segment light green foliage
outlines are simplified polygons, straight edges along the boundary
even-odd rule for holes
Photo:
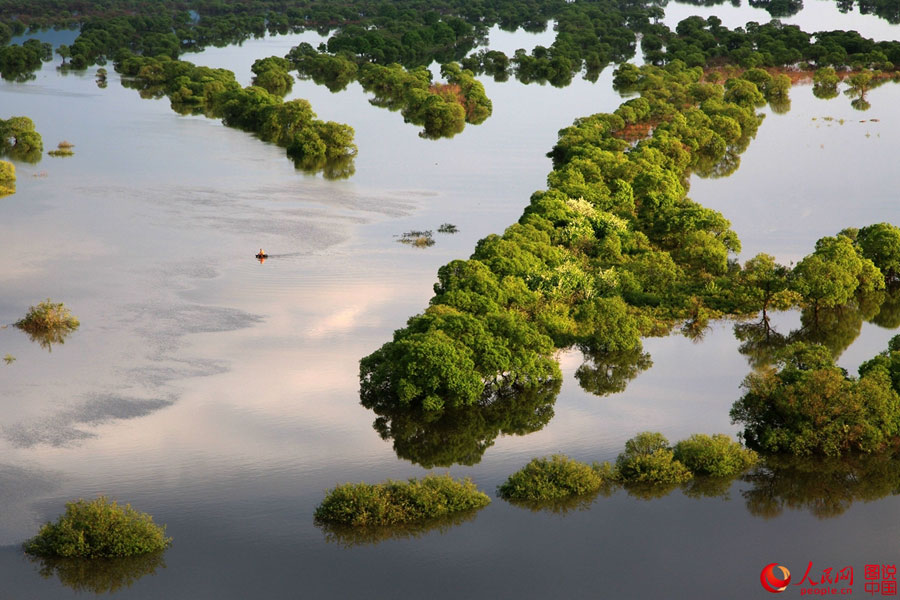
[[[520,470],[510,476],[498,489],[499,496],[505,499],[535,501],[542,501],[560,499],[576,495],[584,495],[597,491],[605,481],[598,472],[600,465],[595,468],[560,454],[556,454],[545,458],[535,458]]]
[[[822,67],[816,70],[813,79],[813,92],[816,97],[823,99],[836,98],[839,94],[837,87],[840,82],[840,78],[833,67]]]
[[[849,379],[843,370],[834,364],[831,352],[823,346],[798,342],[787,347],[781,353],[775,369],[749,374],[742,385],[746,393],[731,408],[732,421],[745,425],[743,437],[749,446],[768,452],[786,452],[797,455],[822,454],[834,456],[853,451],[872,452],[885,449],[900,432],[900,398],[892,387],[890,370],[879,361],[863,364],[860,379]]]
[[[710,318],[722,309],[707,307],[706,301],[727,304],[713,278],[728,276],[728,257],[741,246],[728,221],[718,212],[704,208],[686,198],[685,179],[694,165],[727,161],[733,145],[754,134],[759,121],[752,107],[724,101],[722,88],[699,82],[703,71],[674,64],[664,69],[648,66],[635,70],[632,86],[642,97],[630,100],[620,114],[590,116],[561,131],[558,143],[550,154],[554,162],[548,190],[535,193],[520,220],[501,235],[490,235],[479,242],[470,261],[455,261],[440,270],[431,309],[394,334],[394,340],[361,362],[361,394],[364,404],[375,406],[386,402],[437,409],[471,404],[505,385],[523,389],[559,376],[552,349],[576,344],[595,353],[628,352],[640,347],[641,334],[666,331],[676,319]],[[427,72],[366,64],[359,75],[383,106],[405,107],[404,88],[423,90],[431,83]],[[616,136],[627,124],[653,124],[652,134],[632,145]],[[444,74],[455,77],[460,71],[448,66]],[[441,305],[453,308],[457,313],[435,311]]]
[[[764,95],[752,82],[742,79],[730,79],[725,82],[725,88],[724,101],[731,102],[746,107],[756,107],[764,105],[766,101]]]
[[[884,277],[870,259],[862,257],[850,238],[845,235],[839,235],[835,237],[825,237],[817,241],[814,253],[806,257],[798,263],[793,272],[793,288],[803,296],[804,300],[815,308],[843,305],[850,301],[856,291],[869,291],[884,288]]]
[[[762,310],[764,315],[770,307],[779,310],[783,310],[789,308],[798,301],[797,295],[788,290],[790,270],[786,267],[776,263],[773,256],[761,253],[747,261],[738,276],[738,288],[739,302],[746,304],[748,312]]]
[[[315,520],[324,523],[333,523],[357,526],[384,526],[442,517],[461,511],[481,508],[490,503],[490,498],[478,490],[470,480],[454,480],[448,475],[440,476],[430,475],[420,479],[413,478],[406,481],[388,481],[378,484],[361,483],[340,485],[329,491],[315,512]]]
[[[80,500],[66,504],[66,512],[54,523],[46,523],[36,537],[26,542],[23,547],[26,553],[38,556],[67,558],[71,557],[94,558],[131,556],[159,551],[167,547],[172,539],[165,536],[165,528],[155,524],[149,515],[136,511],[129,505],[122,506],[101,496],[91,501]]]
[[[674,448],[674,458],[682,463],[695,475],[709,475],[715,477],[730,477],[741,473],[753,466],[758,460],[758,456],[754,451],[744,448],[725,434],[715,434],[711,436],[703,434],[695,434],[686,440],[679,441]]]
[[[0,196],[11,194],[15,193],[16,189],[16,175],[15,166],[9,162],[0,160]]]
[[[36,130],[33,122],[29,117],[19,116],[5,120],[0,119],[0,156],[7,156],[17,160],[29,162],[36,162],[40,160],[43,147],[41,135]]]
[[[624,483],[649,484],[677,484],[689,480],[693,475],[687,467],[676,459],[667,439],[661,433],[643,432],[632,438],[626,442],[624,452],[617,457],[616,464],[617,478]]]
[[[293,78],[288,72],[291,67],[291,63],[284,58],[272,56],[267,58],[256,60],[252,65],[251,70],[254,74],[252,85],[261,87],[267,90],[268,92],[277,96],[283,96],[290,92],[293,84]]]
[[[62,303],[54,303],[50,298],[35,305],[31,306],[23,319],[15,323],[15,326],[28,332],[38,333],[56,331],[71,331],[77,329],[80,323]]]

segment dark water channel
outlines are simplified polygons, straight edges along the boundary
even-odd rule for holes
[[[516,221],[532,191],[543,188],[556,131],[581,115],[613,110],[620,102],[606,70],[595,85],[578,79],[565,89],[484,80],[495,114],[450,140],[426,141],[396,113],[372,107],[358,84],[339,94],[299,81],[291,96],[308,98],[321,118],[351,123],[360,149],[353,178],[332,182],[297,172],[281,149],[202,117],[179,117],[164,100],[149,101],[122,87],[112,69],[107,89],[96,87],[93,72],[61,75],[48,64],[32,83],[0,83],[0,116],[32,116],[48,149],[65,139],[75,144],[75,157],[18,165],[18,193],[0,200],[0,325],[17,321],[29,305],[47,297],[65,301],[82,322],[80,329],[49,352],[14,328],[0,329],[0,353],[17,357],[12,366],[0,365],[0,599],[59,598],[111,589],[124,598],[762,598],[759,570],[772,561],[790,566],[798,580],[811,560],[815,569],[855,567],[860,596],[864,564],[894,564],[900,557],[900,482],[892,465],[818,463],[783,466],[705,497],[679,491],[649,501],[618,491],[571,512],[535,512],[497,500],[481,511],[435,527],[362,538],[318,529],[311,518],[326,489],[342,482],[419,476],[433,463],[435,471],[470,477],[494,498],[496,486],[533,457],[560,451],[580,460],[612,460],[634,433],[656,429],[674,441],[695,433],[737,432],[727,415],[749,366],[728,323],[714,324],[700,343],[679,335],[645,341],[653,364],[621,392],[598,397],[579,387],[580,352],[561,353],[564,381],[555,402],[534,400],[540,423],[519,427],[465,419],[427,439],[382,439],[358,396],[358,362],[427,304],[438,266],[471,252],[477,240]],[[792,89],[792,111],[768,115],[735,174],[724,180],[693,180],[691,198],[725,213],[744,242],[744,259],[764,250],[786,263],[810,252],[816,239],[844,228],[898,219],[896,158],[900,153],[900,87],[890,84],[869,92],[870,111],[854,111],[846,97],[817,101],[808,86]],[[166,524],[175,543],[161,558],[87,573],[30,562],[20,545],[70,500],[102,493],[128,502]],[[187,57],[194,62],[231,68],[244,83],[255,58],[283,54],[307,35],[259,40]],[[875,37],[900,37],[900,29],[870,16],[838,14],[833,2],[809,1],[793,21],[809,29],[852,27]],[[840,364],[851,369],[881,350],[895,332],[887,323],[849,323]],[[448,221],[460,229],[425,250],[397,243],[397,235],[412,229],[434,229]],[[752,11],[727,5],[708,9],[669,4],[670,14],[718,14],[732,27]],[[503,34],[510,50],[553,38]],[[800,314],[786,313],[774,320],[783,333],[800,325]],[[263,265],[252,259],[259,246],[272,255]]]

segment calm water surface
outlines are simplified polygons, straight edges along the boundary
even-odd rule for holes
[[[342,482],[418,476],[427,471],[396,452],[372,427],[376,416],[359,405],[357,363],[427,304],[439,265],[470,254],[477,240],[516,221],[532,191],[543,188],[556,132],[577,117],[614,109],[621,100],[611,89],[609,69],[595,85],[578,79],[566,89],[484,81],[495,114],[450,140],[426,141],[396,113],[372,107],[357,84],[338,94],[298,81],[291,96],[309,98],[320,117],[353,125],[360,150],[354,177],[338,182],[297,173],[280,149],[201,117],[178,117],[164,100],[142,100],[111,72],[108,89],[97,89],[92,73],[60,75],[48,65],[32,83],[0,85],[1,115],[30,115],[49,149],[64,138],[76,144],[74,157],[18,165],[18,193],[0,200],[0,324],[12,323],[42,297],[64,300],[81,320],[81,328],[50,353],[14,328],[0,329],[0,354],[12,353],[18,361],[0,369],[0,598],[66,598],[77,591],[23,556],[19,545],[74,498],[108,494],[153,514],[175,540],[153,572],[116,591],[122,598],[466,598],[662,598],[765,597],[757,578],[762,565],[777,561],[794,569],[856,566],[860,594],[863,564],[897,562],[900,504],[896,496],[842,505],[841,515],[823,521],[815,499],[776,511],[748,510],[753,483],[736,482],[726,498],[691,498],[680,491],[646,502],[620,491],[568,514],[534,512],[499,501],[457,523],[371,545],[321,531],[311,517],[326,488]],[[725,180],[693,180],[691,197],[726,214],[744,242],[743,259],[765,250],[787,263],[808,253],[816,239],[846,227],[896,219],[899,86],[888,85],[870,92],[871,111],[852,111],[847,98],[817,101],[808,86],[793,89],[793,111],[768,115],[736,174]],[[599,397],[583,391],[574,376],[583,359],[575,352],[561,354],[564,381],[547,426],[529,435],[481,435],[483,456],[439,471],[470,477],[488,493],[532,457],[560,451],[582,460],[613,460],[627,438],[649,428],[676,440],[695,432],[735,432],[727,413],[749,368],[728,323],[719,323],[698,344],[680,335],[645,341],[654,364],[619,394]],[[187,57],[194,62],[231,68],[246,83],[252,61],[318,38],[309,34],[245,42]],[[849,369],[884,348],[893,331],[866,322],[840,362]],[[424,251],[396,243],[396,236],[409,229],[436,229],[443,221],[457,224],[460,234],[436,235],[437,245]],[[813,30],[824,13],[831,27],[845,26],[820,2],[811,2],[794,20]],[[517,34],[521,46],[550,42],[545,34]],[[797,313],[776,318],[783,333],[800,325]],[[874,17],[858,17],[889,36],[896,31]],[[262,266],[251,257],[260,246],[272,256]]]

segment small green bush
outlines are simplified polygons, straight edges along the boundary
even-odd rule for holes
[[[686,466],[674,458],[674,454],[667,440],[661,433],[643,432],[626,442],[625,451],[617,457],[616,465],[617,477],[624,483],[671,484],[682,483],[692,478],[692,473]]]
[[[605,481],[599,472],[600,466],[592,466],[579,462],[561,454],[542,458],[534,458],[524,467],[512,475],[498,489],[499,497],[510,500],[544,501],[566,498],[572,496],[588,494],[597,491]]]
[[[55,523],[46,523],[35,537],[23,544],[25,552],[36,556],[68,558],[106,558],[131,556],[160,551],[168,546],[172,539],[165,536],[165,528],[154,524],[151,516],[134,510],[130,505],[121,506],[102,496],[89,502],[82,499],[66,504],[66,512]]]
[[[758,455],[754,451],[744,448],[738,443],[733,441],[726,434],[717,434],[710,436],[703,434],[694,434],[689,439],[678,442],[674,448],[674,458],[682,463],[692,472],[696,475],[702,474],[717,477],[726,477],[738,474],[753,466],[758,460]]]
[[[373,526],[390,525],[440,517],[461,511],[483,507],[490,503],[490,498],[478,490],[470,480],[454,480],[448,475],[430,475],[418,480],[413,477],[407,481],[388,481],[378,484],[361,483],[340,485],[329,491],[324,500],[315,511],[315,520],[324,523],[338,523],[357,526]]]
[[[62,303],[54,303],[50,298],[41,302],[36,306],[31,306],[26,316],[14,325],[30,333],[39,333],[53,331],[69,331],[77,329],[80,323]]]
[[[16,181],[16,175],[15,166],[9,162],[0,160],[0,196],[11,194],[15,193],[16,189],[15,183]]]

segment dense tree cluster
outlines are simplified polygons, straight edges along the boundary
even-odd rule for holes
[[[635,351],[642,335],[667,331],[675,319],[707,319],[734,305],[722,290],[734,288],[730,254],[741,247],[723,216],[687,199],[687,176],[694,170],[714,170],[724,161],[732,163],[760,124],[754,108],[765,100],[753,82],[741,79],[726,86],[700,82],[702,72],[676,63],[667,68],[627,66],[618,70],[618,83],[642,93],[612,114],[593,115],[563,130],[551,154],[555,168],[548,177],[549,190],[535,193],[522,218],[502,235],[491,235],[479,242],[471,259],[454,261],[440,269],[431,307],[394,334],[394,340],[361,361],[362,402],[387,401],[434,410],[483,402],[500,387],[526,389],[560,376],[552,351],[575,344],[594,353]],[[634,145],[622,137],[628,128],[650,124],[653,133]]]
[[[812,34],[803,31],[797,26],[774,21],[763,24],[752,22],[733,30],[723,26],[720,19],[714,16],[706,18],[692,16],[680,22],[674,32],[662,23],[651,24],[640,41],[647,61],[657,64],[664,64],[673,60],[680,60],[689,66],[701,66],[719,64],[732,64],[744,67],[782,67],[804,63],[820,67],[826,66],[859,68],[864,67],[893,70],[895,64],[900,64],[900,41],[875,41],[864,37],[854,31],[825,31]]]
[[[825,346],[800,342],[792,344],[779,353],[775,368],[751,373],[744,381],[745,394],[734,405],[731,412],[733,421],[744,425],[743,437],[749,445],[769,453],[786,453],[798,455],[821,454],[835,456],[852,452],[876,452],[890,448],[900,433],[900,352],[900,338],[894,337],[887,351],[860,366],[858,378],[849,377],[845,370],[835,365],[832,354]]]
[[[352,159],[358,150],[353,142],[353,129],[348,125],[318,120],[307,100],[299,99],[284,102],[281,97],[258,86],[240,87],[231,71],[196,66],[189,62],[161,57],[156,58],[128,56],[116,64],[117,70],[130,80],[125,84],[140,90],[144,97],[168,96],[174,110],[182,114],[204,114],[210,117],[221,118],[226,125],[252,132],[262,139],[286,148],[287,154],[301,168],[312,171],[323,169],[326,177],[342,177],[352,173]],[[258,73],[269,74],[274,70],[261,68]],[[270,59],[256,62],[256,67]]]
[[[0,155],[26,162],[37,162],[41,159],[43,148],[42,137],[35,129],[35,125],[30,118],[23,116],[15,116],[6,120],[0,119]]]
[[[7,45],[5,41],[0,47],[0,75],[3,79],[17,81],[24,81],[34,78],[33,72],[41,68],[42,63],[52,59],[52,49],[50,44],[42,43],[35,39],[29,39],[21,44]]]

